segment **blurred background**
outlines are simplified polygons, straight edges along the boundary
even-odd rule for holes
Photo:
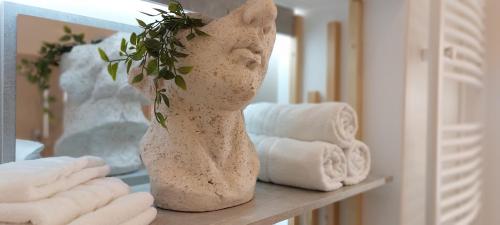
[[[346,101],[358,111],[362,129],[360,138],[372,148],[372,174],[393,176],[394,180],[388,186],[347,200],[331,207],[339,217],[335,223],[344,225],[475,224],[491,225],[500,224],[500,216],[496,212],[500,205],[499,149],[500,111],[500,62],[500,32],[499,21],[500,1],[490,0],[274,0],[280,9],[277,21],[278,32],[266,79],[253,102],[302,103],[316,103],[330,101]],[[67,34],[64,27],[70,28],[72,34],[84,34],[88,48],[118,32],[131,32],[123,26],[136,27],[136,17],[147,21],[151,19],[138,11],[150,12],[153,7],[164,8],[165,1],[117,0],[100,1],[28,0],[2,0],[4,7],[12,3],[98,20],[93,26],[34,16],[28,12],[17,16],[17,49],[16,62],[5,62],[22,66],[22,60],[36,60],[44,43],[59,43],[61,37]],[[16,75],[16,151],[21,159],[51,156],[57,153],[57,143],[65,134],[65,107],[69,107],[68,96],[60,84],[62,70],[67,67],[54,67],[50,74],[50,87],[41,90],[19,70]],[[225,15],[242,4],[245,0],[180,0],[186,9],[216,18]],[[128,178],[134,186],[149,182],[143,168],[136,168],[116,175]],[[149,118],[149,105],[142,102],[132,107],[140,109],[145,119]],[[102,20],[124,25],[111,29],[99,25]]]

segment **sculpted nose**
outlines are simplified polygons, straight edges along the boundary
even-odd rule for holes
[[[277,15],[277,9],[273,1],[274,0],[248,0],[245,4],[245,10],[243,14],[243,23],[250,25],[258,26],[263,27],[264,31],[269,30],[269,27],[275,22]]]

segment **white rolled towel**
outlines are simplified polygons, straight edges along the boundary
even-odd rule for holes
[[[331,191],[342,187],[342,181],[346,178],[347,172],[347,168],[345,156],[341,148],[335,145],[329,143],[316,141],[312,142],[299,141],[292,139],[249,134],[251,139],[257,149],[260,161],[260,172],[258,178],[261,181],[304,188],[309,189],[325,191]]]
[[[315,104],[286,105],[270,103],[260,103],[249,105],[244,111],[245,122],[248,132],[255,134],[280,137],[285,137],[305,141],[322,141],[332,143],[342,148],[347,147],[354,141],[358,126],[357,115],[354,109],[345,103],[335,102]]]
[[[142,224],[140,222],[144,222],[143,224],[149,224],[155,219],[151,217],[151,212],[147,215],[143,217],[143,213],[148,213],[148,210],[151,210],[154,199],[150,193],[142,192],[138,192],[123,196],[113,201],[107,205],[95,211],[82,216],[68,224],[71,225],[118,225],[127,224],[130,220],[134,224]]]
[[[0,203],[0,224],[20,224],[43,225],[64,225],[85,214],[93,211],[108,204],[113,200],[125,195],[129,193],[129,187],[122,180],[115,178],[99,178],[77,186],[69,190],[57,194],[49,198],[30,202],[6,203]]]
[[[369,147],[361,141],[355,140],[350,147],[343,149],[346,156],[347,164],[347,177],[344,182],[345,185],[352,185],[357,184],[366,179],[370,171],[371,167],[371,155]]]
[[[80,158],[62,157],[57,157],[8,163],[0,165],[0,202],[25,202],[38,200],[46,198],[58,193],[69,189],[93,179],[106,176],[110,171],[110,169],[101,158],[90,156],[85,156]]]

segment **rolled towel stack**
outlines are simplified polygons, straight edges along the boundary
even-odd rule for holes
[[[342,181],[345,180],[347,173],[347,165],[345,156],[340,148],[331,144],[317,141],[313,142],[307,142],[286,138],[272,137],[257,135],[249,135],[256,148],[260,159],[260,172],[258,177],[261,181],[287,185],[316,190],[329,191],[342,187]]]
[[[349,148],[344,148],[344,152],[347,160],[347,176],[343,184],[350,185],[357,184],[364,180],[368,175],[370,171],[371,165],[371,154],[368,146],[364,143],[360,141],[355,140]]]
[[[267,174],[258,177],[261,181],[277,183],[311,189],[329,191],[338,189],[339,178],[344,185],[356,184],[366,179],[370,170],[371,157],[369,148],[363,143],[355,139],[358,128],[357,112],[346,103],[336,102],[328,102],[330,103],[314,104],[285,105],[270,103],[261,103],[249,105],[244,112],[246,128],[258,152],[261,163],[261,172]],[[298,176],[293,179],[311,183],[307,187],[288,180],[277,182],[277,177],[284,174],[273,174],[269,171],[262,171],[266,166],[279,168],[284,171],[295,171],[296,167],[301,168],[301,164],[311,164],[311,162],[306,163],[290,160],[288,154],[295,154],[299,151],[303,161],[307,159],[306,155],[314,155],[326,148],[330,149],[341,148],[345,160],[347,171],[344,177],[337,173],[338,178],[331,182],[328,188],[317,188],[323,185],[319,180],[311,181],[310,177]],[[261,135],[271,138],[284,139],[287,144],[294,141],[295,145],[276,144],[272,145],[267,144],[261,145],[262,139]],[[273,155],[282,159],[273,161],[274,165],[267,165],[266,159],[275,149],[279,149],[280,155]],[[325,176],[325,171],[317,171],[310,175],[320,178]],[[261,178],[272,176],[272,180]]]
[[[61,157],[47,158],[10,163],[0,165],[0,224],[12,225],[17,224],[44,225],[89,224],[95,225],[150,224],[156,216],[156,209],[152,208],[153,198],[149,193],[138,193],[130,194],[130,187],[117,178],[105,178],[110,169],[101,158],[84,156],[79,158]]]
[[[303,104],[287,105],[268,103],[261,103],[249,105],[244,112],[247,130],[249,133],[266,135],[270,136],[285,137],[305,141],[322,141],[335,144],[342,148],[349,147],[354,140],[358,129],[358,124],[357,115],[354,109],[347,104],[343,103],[331,102],[332,103],[314,104]]]

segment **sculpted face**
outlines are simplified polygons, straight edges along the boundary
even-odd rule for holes
[[[198,37],[190,41],[184,40],[189,56],[180,62],[180,64],[194,66],[193,71],[184,77],[188,87],[188,91],[176,91],[176,94],[191,104],[203,104],[223,110],[237,110],[245,106],[256,94],[264,78],[267,69],[268,63],[274,44],[276,33],[275,21],[277,14],[277,10],[272,0],[249,0],[242,6],[224,17],[212,21],[201,29],[210,35],[209,37]]]

